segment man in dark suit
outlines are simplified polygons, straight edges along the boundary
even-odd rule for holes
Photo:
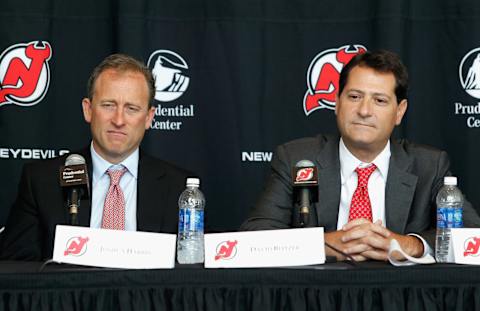
[[[357,55],[341,72],[336,103],[337,126],[342,137],[336,137],[320,135],[314,138],[300,139],[278,146],[271,164],[271,172],[265,189],[248,219],[242,226],[243,230],[277,229],[295,227],[298,217],[292,184],[292,169],[300,161],[306,159],[314,162],[318,169],[318,202],[311,208],[308,226],[321,226],[325,228],[325,240],[328,244],[358,260],[386,260],[391,239],[396,239],[404,251],[411,256],[420,257],[430,252],[433,247],[436,223],[436,196],[443,183],[444,176],[450,175],[448,155],[443,151],[403,141],[389,140],[395,126],[399,125],[407,108],[407,94],[408,76],[406,70],[397,55],[387,51],[376,51]],[[475,227],[480,226],[480,219],[469,202],[464,203],[464,225]],[[326,254],[341,260],[345,259],[344,255],[327,247]]]
[[[155,91],[152,74],[145,65],[126,55],[115,54],[108,57],[94,69],[87,86],[88,97],[82,100],[84,119],[91,125],[92,142],[89,147],[77,153],[85,158],[89,170],[91,195],[81,200],[79,211],[79,225],[100,228],[175,233],[177,229],[178,215],[177,205],[178,197],[184,188],[186,178],[190,173],[166,162],[153,158],[140,151],[139,146],[143,138],[145,130],[149,128],[154,114],[154,108],[151,104]],[[52,258],[55,229],[56,224],[69,224],[70,216],[65,201],[65,194],[60,186],[58,176],[60,166],[64,164],[66,156],[27,164],[23,169],[17,198],[10,212],[2,239],[1,254],[3,259],[40,260]],[[117,185],[112,183],[111,172],[122,172]]]

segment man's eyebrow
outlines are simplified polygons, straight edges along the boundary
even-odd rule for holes
[[[365,92],[361,90],[353,88],[345,90],[348,92],[353,92],[351,91],[356,92],[363,94],[365,94]]]
[[[378,96],[380,96],[385,97],[389,99],[391,98],[391,96],[385,93],[379,92],[375,92],[371,95]]]
[[[116,101],[113,99],[102,99],[101,101],[100,99],[100,103],[107,103],[105,102],[115,103],[116,105]]]
[[[371,93],[371,95],[376,96],[380,96],[387,97],[389,100],[391,97],[391,96],[385,93],[381,92],[373,92],[375,93]],[[369,93],[358,89],[352,88],[353,89],[348,89],[345,91],[350,92],[356,92],[361,94],[365,94]]]

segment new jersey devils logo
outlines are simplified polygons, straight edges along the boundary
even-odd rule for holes
[[[34,41],[27,43],[22,43],[11,46],[4,51],[0,56],[0,105],[10,104],[14,104],[22,106],[31,106],[36,104],[42,100],[46,94],[48,90],[50,79],[49,61],[52,55],[52,50],[50,44],[45,41]]]
[[[224,241],[218,244],[216,248],[216,252],[215,261],[220,259],[227,260],[231,259],[236,256],[237,251],[236,246],[238,242],[239,241],[236,240],[232,241]]]
[[[312,179],[313,177],[314,170],[312,167],[309,167],[300,169],[297,171],[296,180],[298,182],[304,181],[308,181]]]
[[[471,237],[464,241],[464,257],[470,256],[475,257],[476,257],[479,255],[480,245],[480,238],[476,237]]]
[[[335,110],[335,95],[338,89],[339,78],[342,68],[355,56],[366,51],[365,47],[361,45],[355,45],[351,46],[347,45],[336,49],[331,49],[323,51],[315,56],[310,65],[307,72],[307,90],[304,97],[303,103],[304,111],[307,116],[315,110],[325,108]]]
[[[90,239],[87,237],[83,238],[79,236],[78,237],[74,237],[70,238],[67,242],[65,251],[64,252],[64,256],[68,256],[69,255],[74,256],[76,257],[81,256],[86,252],[87,248],[87,243]]]

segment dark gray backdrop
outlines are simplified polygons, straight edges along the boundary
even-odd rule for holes
[[[474,120],[480,117],[480,108],[473,109],[480,101],[465,91],[461,81],[467,79],[469,68],[475,74],[474,60],[480,46],[480,1],[278,1],[274,0],[210,1],[170,1],[162,0],[102,1],[2,0],[0,12],[0,73],[0,84],[4,79],[7,51],[16,45],[37,41],[47,41],[53,50],[48,65],[50,77],[45,97],[34,105],[24,106],[14,103],[0,105],[0,169],[2,176],[0,195],[0,224],[4,223],[15,194],[21,166],[35,155],[78,149],[90,143],[89,129],[82,119],[81,100],[85,93],[85,83],[92,68],[107,55],[116,52],[128,53],[147,62],[152,54],[162,49],[166,66],[190,80],[188,86],[181,96],[170,102],[155,101],[155,105],[165,108],[193,107],[193,116],[155,116],[157,122],[181,122],[180,130],[150,130],[147,134],[143,146],[147,152],[194,171],[202,178],[202,187],[207,197],[206,218],[209,230],[234,230],[243,221],[261,189],[268,170],[270,153],[276,145],[295,138],[336,131],[334,112],[330,109],[319,109],[305,115],[303,104],[309,78],[315,83],[319,77],[307,77],[309,67],[317,55],[336,55],[328,52],[346,46],[349,52],[358,44],[370,50],[380,48],[389,49],[399,53],[410,71],[411,81],[408,113],[396,135],[421,143],[430,144],[448,151],[451,157],[453,171],[459,178],[460,186],[474,205],[480,206],[480,193],[477,180],[480,170],[477,164],[479,132]],[[480,71],[469,87],[474,95],[480,76]]]

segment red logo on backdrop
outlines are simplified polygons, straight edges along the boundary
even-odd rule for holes
[[[49,86],[50,77],[49,62],[52,55],[52,50],[50,44],[45,41],[31,41],[33,42],[16,44],[6,49],[0,56],[0,106],[6,104],[14,104],[22,106],[31,106],[36,104],[42,100],[46,94]]]
[[[314,168],[312,167],[307,167],[298,170],[296,176],[296,182],[307,181],[311,180],[313,178],[314,174]]]
[[[86,252],[87,248],[87,243],[89,240],[88,236],[84,238],[80,237],[72,237],[67,241],[66,248],[64,252],[64,256],[68,256],[69,255],[74,256],[76,257],[81,256]]]
[[[464,257],[471,256],[476,257],[479,255],[480,245],[480,238],[476,237],[471,237],[467,239],[466,239],[464,243]]]
[[[235,240],[233,241],[224,241],[218,244],[216,248],[216,253],[215,260],[223,259],[224,260],[228,260],[233,258],[236,256],[237,252],[236,246],[238,242],[239,241]]]
[[[315,110],[325,108],[335,110],[335,95],[338,89],[339,79],[340,73],[342,69],[353,57],[366,51],[365,47],[361,45],[347,45],[336,49],[331,49],[323,51],[316,55],[309,67],[307,73],[307,90],[304,97],[303,103],[304,111],[307,116]]]

